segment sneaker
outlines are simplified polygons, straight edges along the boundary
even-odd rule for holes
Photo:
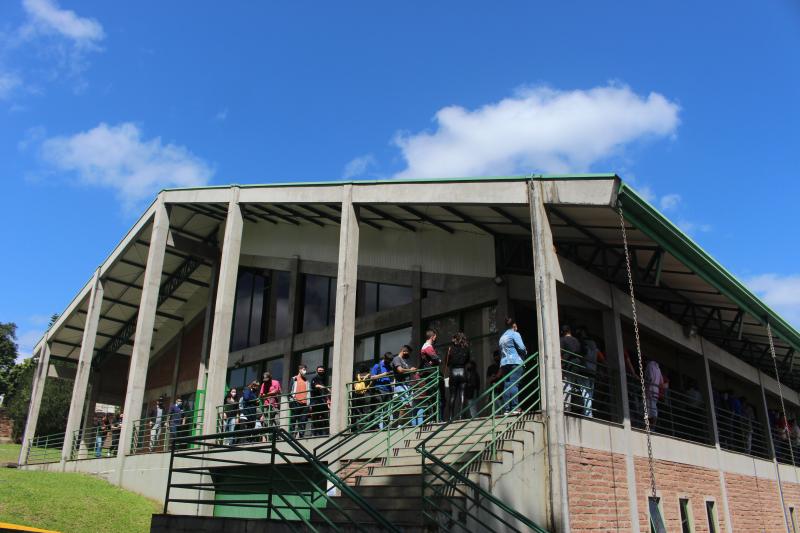
[[[516,409],[509,412],[510,415],[521,415],[522,413],[522,411],[518,409]]]

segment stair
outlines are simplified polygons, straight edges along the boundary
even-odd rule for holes
[[[453,488],[441,491],[448,496],[428,496],[429,502],[425,505],[423,500],[422,457],[414,448],[442,426],[436,424],[421,428],[391,450],[390,455],[371,462],[352,460],[351,467],[344,470],[342,476],[355,472],[345,480],[365,500],[384,517],[406,533],[430,531],[431,521],[423,514],[423,509],[435,508],[439,517],[458,514],[458,507],[466,506],[466,497]],[[426,448],[431,449],[449,465],[458,466],[454,461],[458,458],[462,464],[481,454],[467,469],[466,477],[483,487],[492,487],[492,480],[510,471],[526,450],[533,450],[533,415],[527,415],[503,427],[503,435],[495,444],[493,454],[485,450],[487,441],[493,438],[491,434],[483,435],[488,429],[488,420],[484,419],[446,425],[444,429],[426,443]],[[348,496],[334,496],[330,504],[320,513],[312,517],[312,523],[324,531],[326,518],[346,531],[350,531],[353,519],[369,528],[378,526]],[[431,472],[436,473],[438,469],[428,464]],[[377,432],[375,438],[382,438]]]

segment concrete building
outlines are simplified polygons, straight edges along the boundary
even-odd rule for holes
[[[202,517],[244,517],[264,523],[335,529],[358,515],[383,530],[382,518],[409,531],[434,525],[443,530],[647,531],[656,504],[670,531],[720,532],[795,531],[800,492],[792,423],[800,409],[800,375],[793,367],[800,334],[615,175],[529,176],[496,178],[235,186],[163,190],[76,296],[35,349],[39,362],[20,462],[26,468],[89,472],[148,496],[167,500],[166,515],[154,520],[154,530],[196,527]],[[411,366],[420,366],[420,347],[429,328],[439,332],[435,344],[443,357],[455,332],[465,332],[480,383],[475,418],[448,422],[430,398],[453,392],[424,377],[410,376],[414,386],[381,400],[396,403],[380,422],[356,423],[379,407],[360,408],[354,373],[407,344],[412,347]],[[49,364],[56,360],[75,364],[75,385],[64,434],[36,435],[36,422]],[[282,385],[274,397],[275,431],[264,437],[225,437],[226,428],[247,436],[261,410],[221,409],[227,391],[259,380],[265,371]],[[508,381],[490,389],[487,379],[508,316],[513,316],[526,347],[517,397]],[[308,426],[296,427],[291,392],[299,363],[308,365],[308,384],[322,383],[316,367],[328,369]],[[561,350],[560,332],[566,323],[581,342],[574,352]],[[258,472],[258,489],[244,490],[236,472]],[[96,418],[97,404],[116,407],[125,418]],[[640,383],[637,338],[641,344],[648,383]],[[425,420],[404,426],[404,409]],[[183,400],[180,416],[169,412],[177,397]],[[644,407],[650,414],[651,436],[645,431]],[[517,398],[521,401],[513,414],[503,413]]]

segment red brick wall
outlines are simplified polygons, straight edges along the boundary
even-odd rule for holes
[[[730,504],[731,519],[734,531],[754,531],[769,533],[784,533],[786,529],[777,485],[775,481],[746,476],[726,473],[726,487]],[[783,483],[783,486],[787,508],[797,503],[798,488],[796,484]]]
[[[166,386],[171,386],[173,377],[176,352],[176,346],[173,346],[149,364],[146,381],[146,390],[151,390]]]
[[[204,323],[203,320],[197,320],[191,328],[187,329],[183,337],[180,358],[178,381],[180,382],[191,379],[196,380],[198,375],[202,347]]]
[[[574,533],[591,532],[617,532],[630,531],[630,516],[625,461],[625,456],[591,449],[568,446],[566,454],[567,460],[567,473],[571,528]]]
[[[13,421],[9,417],[5,409],[6,408],[0,408],[0,442],[11,442],[12,429]]]

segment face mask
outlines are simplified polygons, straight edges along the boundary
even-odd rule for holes
[[[300,371],[301,375],[304,375],[302,376],[306,375],[307,371],[304,369]]]

